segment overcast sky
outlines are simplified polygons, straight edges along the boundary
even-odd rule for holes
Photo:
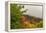
[[[37,17],[42,18],[42,6],[36,6],[28,5],[24,5],[25,8],[23,9],[28,9],[26,13],[23,13],[31,16],[33,16]]]

